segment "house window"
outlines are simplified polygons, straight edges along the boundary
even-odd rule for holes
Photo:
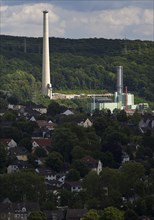
[[[15,218],[20,218],[20,214],[15,214]]]

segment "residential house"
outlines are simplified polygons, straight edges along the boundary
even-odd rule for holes
[[[17,164],[15,163],[16,164],[13,163],[11,164],[7,167],[7,172],[8,174],[18,172],[19,170],[19,168]]]
[[[6,200],[1,203],[0,204],[0,220],[27,220],[27,218],[33,210],[34,211],[39,211],[40,209],[39,205],[36,203],[29,202],[23,203],[13,203],[9,200]]]
[[[51,191],[56,190],[62,187],[65,181],[65,174],[63,173],[57,173],[51,170],[52,169],[41,168],[37,168],[35,171],[43,176],[44,176],[45,179],[45,183],[48,191]]]
[[[38,105],[36,105],[32,106],[32,109],[39,112],[41,114],[46,114],[47,112],[47,107],[44,106],[40,104]]]
[[[71,181],[73,182],[66,181],[64,184],[63,188],[64,188],[72,192],[80,192],[82,189],[81,181]]]
[[[29,119],[33,117],[36,118],[42,114],[38,111],[34,110],[33,110],[31,106],[27,106],[23,109],[22,110],[22,114],[28,118],[26,119]]]
[[[57,180],[57,176],[56,172],[52,171],[51,169],[41,168],[37,168],[35,171],[45,177],[45,180],[52,181],[53,180]]]
[[[52,148],[51,143],[51,139],[49,138],[33,137],[32,138],[32,152],[35,152],[35,149],[38,147],[40,147],[46,150],[47,154],[49,153],[48,150],[49,147],[51,149]]]
[[[66,215],[66,220],[82,220],[84,216],[87,212],[87,210],[85,209],[68,209]]]
[[[35,122],[33,121],[37,121],[36,120],[34,116],[33,116],[28,120]]]
[[[96,169],[98,163],[99,162],[90,156],[86,156],[81,159],[84,164],[90,169]]]
[[[122,163],[124,163],[130,161],[130,157],[129,156],[126,152],[122,152]]]
[[[20,105],[8,104],[8,109],[16,110],[17,111],[24,107],[25,106]]]
[[[28,159],[27,155],[28,153],[27,149],[24,147],[15,147],[10,149],[9,150],[9,155],[16,157],[18,160],[27,161]]]
[[[144,117],[140,120],[138,125],[141,132],[144,133],[148,130],[154,131],[154,117],[152,116],[146,116]]]
[[[74,115],[74,113],[70,110],[68,109],[64,112],[60,114],[62,114],[67,116],[70,115]]]
[[[50,192],[57,193],[57,192],[63,185],[63,183],[57,180],[48,180],[50,181],[46,180],[45,182],[46,188],[46,190]]]
[[[64,184],[66,176],[66,174],[64,173],[57,173],[56,177],[58,181]]]
[[[41,128],[45,130],[45,131],[48,130],[54,130],[54,129],[56,125],[50,120],[49,121],[43,120],[37,120],[36,123],[38,124],[39,128]]]
[[[44,130],[45,129],[37,128],[33,131],[32,136],[33,138],[44,137]]]
[[[88,118],[86,120],[82,120],[82,121],[78,123],[78,125],[83,126],[85,128],[91,127],[93,125],[92,121]]]
[[[46,210],[44,212],[47,218],[47,220],[64,220],[65,219],[64,212],[61,210],[54,210],[50,211]]]
[[[99,175],[102,170],[102,162],[100,160],[96,160],[90,156],[85,156],[85,157],[81,159],[84,164],[91,170],[96,171],[98,175]]]
[[[10,138],[6,138],[8,139],[1,139],[0,142],[1,143],[7,146],[9,150],[11,148],[17,147],[17,143],[12,139]]]
[[[24,161],[20,160],[22,161],[16,160],[10,164],[7,168],[7,173],[14,173],[19,171],[20,170],[25,169],[29,169],[33,168],[31,164],[28,163],[28,161]]]

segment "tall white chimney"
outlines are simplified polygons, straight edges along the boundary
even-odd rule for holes
[[[122,94],[123,92],[123,66],[118,66],[116,67],[117,71],[117,92],[118,94]]]
[[[48,11],[43,11],[43,56],[42,73],[42,94],[45,95],[49,96],[52,100],[52,87],[50,81],[50,65],[49,48],[49,39],[48,22]]]

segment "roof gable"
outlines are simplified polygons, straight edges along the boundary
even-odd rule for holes
[[[64,112],[60,114],[69,115],[73,115],[74,113],[68,109],[69,110],[67,110]]]
[[[34,145],[36,145],[37,147],[37,145],[41,147],[51,146],[51,139],[49,138],[32,138],[32,144],[35,143]]]

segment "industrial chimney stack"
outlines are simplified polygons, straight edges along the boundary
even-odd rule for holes
[[[118,96],[120,93],[120,96],[123,92],[123,67],[121,66],[117,66],[117,90]]]
[[[50,66],[49,49],[49,39],[48,22],[48,11],[43,11],[43,56],[42,73],[42,94],[50,97],[51,100],[52,98],[52,86],[50,82]]]

